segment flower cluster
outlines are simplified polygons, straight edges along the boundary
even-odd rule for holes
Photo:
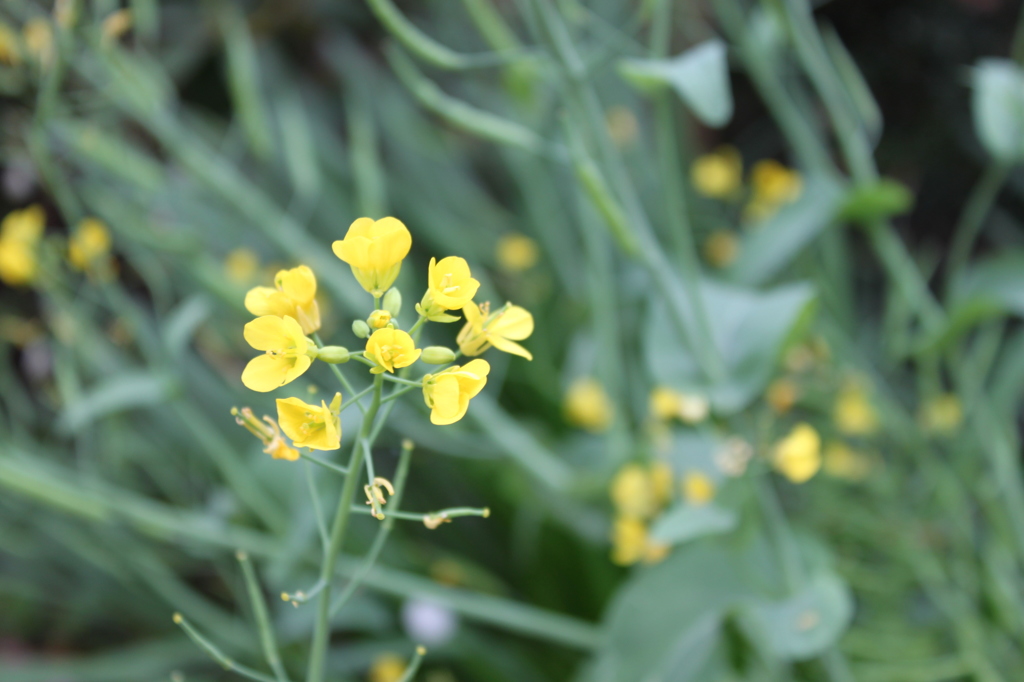
[[[333,242],[333,253],[349,267],[357,282],[374,298],[374,308],[366,318],[353,321],[353,333],[366,340],[364,350],[352,353],[342,346],[323,346],[316,335],[321,326],[316,274],[305,265],[277,272],[272,286],[256,286],[246,293],[245,308],[257,317],[244,326],[244,338],[254,349],[265,352],[249,361],[241,376],[244,386],[259,392],[270,392],[299,378],[318,360],[333,364],[354,360],[366,366],[371,377],[421,387],[432,423],[443,426],[457,422],[467,413],[470,401],[484,388],[491,366],[483,359],[474,359],[461,366],[451,364],[461,355],[477,357],[491,347],[532,360],[531,354],[517,342],[527,339],[533,331],[533,317],[523,308],[507,303],[492,314],[489,302],[474,301],[480,287],[465,259],[455,256],[429,260],[426,290],[415,307],[420,318],[407,330],[400,328],[401,293],[393,286],[412,247],[411,233],[400,220],[390,217],[377,220],[362,217],[352,223],[343,239]],[[329,451],[340,447],[342,398],[339,392],[330,404],[310,405],[295,397],[277,400],[278,423],[295,446]],[[465,317],[465,325],[457,337],[458,352],[442,346],[418,347],[419,332],[426,322],[455,322],[459,310]],[[404,378],[410,367],[416,363],[448,365],[412,381]]]

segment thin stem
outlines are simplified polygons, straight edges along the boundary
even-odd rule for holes
[[[426,316],[420,315],[417,321],[413,326],[408,332],[410,336],[414,336],[419,330],[422,326],[427,320]],[[417,341],[419,337],[415,337]]]
[[[240,550],[235,555],[241,566],[260,636],[261,645],[268,664],[271,668],[279,682],[290,682],[282,664],[264,596],[255,571],[247,553]]]
[[[332,363],[326,363],[334,374],[345,391],[355,399],[356,404],[365,417],[367,410],[356,398],[357,393],[352,385],[336,365]],[[319,348],[322,348],[324,344],[317,333],[312,333],[311,337]]]
[[[215,645],[204,637],[179,613],[175,613],[173,619],[198,646],[204,650],[216,661],[226,669],[258,682],[279,682],[273,678],[238,663],[225,654]]]
[[[422,381],[412,381],[388,374],[384,374],[384,379],[391,382],[396,383],[402,384],[416,388],[422,388]]]
[[[333,575],[343,546],[353,501],[360,477],[365,451],[360,442],[368,436],[380,406],[383,381],[378,374],[374,380],[374,389],[372,401],[364,416],[359,435],[354,443],[348,469],[349,473],[343,487],[331,533],[328,549],[322,565],[321,578],[326,584],[319,599],[306,682],[323,682],[325,661],[330,630],[329,615],[331,595],[330,581]]]
[[[946,268],[946,290],[947,302],[951,293],[950,289],[957,276],[966,264],[983,224],[1009,173],[1010,167],[994,161],[985,170],[973,188],[957,222]]]
[[[334,464],[310,454],[300,452],[300,456],[301,458],[325,468],[329,469],[344,476],[348,474],[349,470],[342,466]]]
[[[337,613],[354,593],[376,562],[394,525],[393,517],[396,512],[388,514],[378,531],[373,543],[365,556],[359,568],[349,581],[330,609],[331,615]],[[412,441],[406,439],[402,445],[402,449],[395,475],[395,493],[391,498],[390,503],[395,507],[400,505],[405,488],[413,447]]]
[[[432,512],[421,513],[419,512],[385,511],[385,518],[391,518],[422,522],[426,519],[431,517],[454,518],[469,516],[487,518],[490,514],[490,508],[455,507]],[[372,515],[373,511],[365,506],[353,505],[351,512],[366,515]]]
[[[323,514],[322,506],[312,473],[312,467],[308,463],[304,468],[314,511],[317,526],[322,546],[322,551],[326,554],[328,548],[329,540]]]
[[[382,403],[387,403],[395,400],[405,394],[421,386],[411,386],[406,388],[396,389],[386,397],[382,399]]]
[[[417,672],[426,653],[426,649],[422,646],[417,646],[413,659],[412,659],[398,682],[411,682]]]

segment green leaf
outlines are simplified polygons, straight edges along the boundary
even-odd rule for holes
[[[861,72],[834,29],[826,25],[822,30],[823,43],[848,94],[860,121],[871,140],[876,143],[881,136],[883,125],[883,118],[881,110]]]
[[[708,535],[723,533],[733,530],[738,525],[738,516],[735,511],[710,504],[696,506],[683,504],[665,512],[653,525],[650,536],[653,541],[674,545]]]
[[[973,72],[973,90],[972,107],[976,132],[984,147],[994,159],[1007,163],[1015,163],[1024,159],[1024,72],[1012,60],[987,58],[979,61]]]
[[[815,293],[808,283],[792,283],[764,292],[706,279],[699,286],[705,310],[710,311],[709,320],[711,335],[724,361],[725,375],[721,381],[713,384],[707,380],[691,355],[681,349],[685,347],[662,302],[654,302],[649,313],[650,331],[644,335],[645,353],[650,374],[657,382],[683,391],[702,393],[708,396],[718,414],[730,414],[741,410],[762,393],[773,373],[784,342],[795,330],[800,319],[810,312]]]
[[[813,576],[806,586],[795,594],[781,601],[771,601],[760,598],[751,599],[739,612],[740,625],[750,638],[761,645],[764,650],[780,658],[790,660],[804,660],[820,654],[833,645],[848,627],[853,615],[853,603],[848,586],[831,571]]]
[[[844,194],[843,186],[831,177],[823,174],[808,177],[800,197],[797,201],[781,208],[777,213],[743,237],[738,256],[726,272],[727,277],[734,281],[750,285],[763,284],[784,270],[798,254],[824,230],[831,225],[843,202]]]
[[[619,62],[619,73],[638,89],[647,92],[657,91],[667,86],[672,87],[697,118],[707,125],[713,127],[722,127],[732,118],[733,102],[730,85],[728,63],[725,43],[716,37],[700,44],[673,58],[656,60],[644,59],[624,59]]]
[[[839,218],[844,221],[864,224],[907,212],[913,205],[914,197],[912,192],[900,182],[887,178],[882,178],[873,182],[861,185],[851,189],[842,208],[839,212]]]
[[[209,300],[205,295],[197,294],[185,300],[169,313],[164,324],[163,333],[166,345],[170,354],[175,357],[180,356],[185,350],[197,328],[211,315],[211,308]]]
[[[705,539],[677,549],[661,563],[637,571],[616,595],[605,617],[606,638],[594,662],[596,677],[604,682],[687,682],[704,678],[703,669],[719,651],[720,623],[735,605],[759,597],[755,585],[771,585],[778,580],[769,546],[762,536],[755,536],[742,545],[722,539]]]
[[[105,416],[118,412],[161,403],[167,399],[173,389],[174,383],[168,377],[150,372],[127,371],[102,382],[67,407],[60,418],[60,424],[65,430],[76,431]]]

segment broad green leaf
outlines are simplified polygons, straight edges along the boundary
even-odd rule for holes
[[[831,225],[844,200],[843,186],[832,177],[821,174],[805,178],[805,186],[798,200],[781,208],[777,213],[750,231],[742,240],[738,256],[726,272],[729,279],[748,285],[764,284],[785,269],[799,253],[823,231]]]
[[[655,91],[667,86],[671,86],[699,120],[711,127],[722,127],[732,118],[733,102],[730,86],[728,63],[725,43],[716,38],[704,42],[673,58],[656,60],[648,59],[624,59],[619,62],[619,73],[628,81],[642,91]]]
[[[227,78],[230,88],[234,110],[248,141],[250,148],[255,155],[265,159],[272,153],[273,141],[269,119],[261,89],[260,72],[255,44],[244,15],[235,5],[224,4],[220,17],[227,58]]]
[[[830,27],[825,27],[822,31],[823,42],[840,77],[863,127],[872,141],[877,143],[881,135],[883,126],[883,118],[881,110],[859,68],[835,31]]]
[[[1014,163],[1024,160],[1024,73],[1018,65],[1009,59],[986,58],[979,61],[973,72],[973,89],[972,108],[976,132],[984,147],[994,159],[1007,163]]]
[[[722,539],[709,538],[680,547],[661,563],[638,570],[616,595],[605,617],[606,638],[594,660],[595,678],[605,682],[687,682],[706,679],[701,670],[719,649],[720,625],[726,614],[738,604],[762,596],[759,589],[769,589],[778,582],[770,547],[762,536],[754,536],[742,545]]]
[[[712,338],[724,362],[725,377],[713,384],[707,379],[690,354],[682,350],[685,346],[661,302],[653,304],[649,313],[650,329],[644,336],[645,354],[650,375],[655,381],[684,391],[701,393],[708,396],[717,414],[729,414],[741,410],[762,393],[773,373],[784,342],[804,315],[810,312],[814,294],[810,285],[803,283],[786,284],[764,292],[705,279],[700,288],[705,310],[710,311],[708,318]]]
[[[738,516],[735,511],[712,504],[698,505],[681,504],[663,514],[653,525],[651,531],[651,539],[658,542],[674,545],[703,536],[727,532],[735,528],[738,523]]]
[[[103,382],[86,393],[79,399],[68,406],[61,416],[61,427],[71,431],[76,431],[104,416],[118,412],[161,403],[168,398],[175,384],[167,377],[150,372],[136,371],[126,371]]]
[[[745,632],[768,652],[782,659],[803,660],[822,653],[836,642],[850,623],[853,613],[853,603],[848,586],[832,572],[823,572],[816,575],[797,593],[781,601],[772,601],[761,598],[752,599],[740,610],[739,621]]]

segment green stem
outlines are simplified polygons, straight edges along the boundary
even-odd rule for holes
[[[264,655],[279,682],[290,682],[284,669],[278,652],[277,645],[264,596],[255,571],[247,553],[240,550],[236,553],[236,558],[240,563],[259,632]]]
[[[454,507],[433,512],[420,513],[397,511],[385,511],[385,517],[406,520],[423,522],[426,518],[440,516],[448,518],[469,517],[469,516],[487,518],[490,514],[490,508]],[[365,506],[353,505],[351,512],[364,515],[372,515],[373,511]]]
[[[383,381],[378,374],[374,380],[374,389],[372,401],[364,416],[359,435],[354,443],[348,469],[349,473],[344,484],[332,529],[327,553],[322,564],[321,579],[325,581],[326,585],[319,598],[307,677],[307,682],[323,682],[325,661],[330,630],[329,615],[331,591],[329,582],[334,574],[338,558],[341,552],[351,512],[352,504],[359,481],[365,453],[362,442],[369,434],[380,405]]]
[[[358,399],[364,393],[357,393],[352,385],[336,365],[332,363],[326,363],[330,368],[346,392],[350,395],[365,417],[367,410]],[[322,348],[324,345],[318,334],[314,332],[311,336],[318,348]]]
[[[204,637],[180,614],[174,614],[174,620],[197,645],[204,650],[216,661],[227,670],[232,671],[257,682],[278,682],[277,680],[238,663],[225,654],[215,645]]]
[[[1010,168],[1004,164],[993,162],[985,170],[972,190],[957,222],[946,268],[946,290],[947,302],[951,292],[951,286],[966,264],[983,224],[1009,173]]]
[[[312,467],[308,465],[304,467],[314,513],[319,536],[321,541],[321,548],[323,553],[326,554],[328,548],[329,540],[328,533],[325,524],[321,502],[312,473]]]
[[[349,471],[347,468],[334,464],[310,454],[300,452],[300,457],[306,460],[333,471],[342,475],[347,475]]]

